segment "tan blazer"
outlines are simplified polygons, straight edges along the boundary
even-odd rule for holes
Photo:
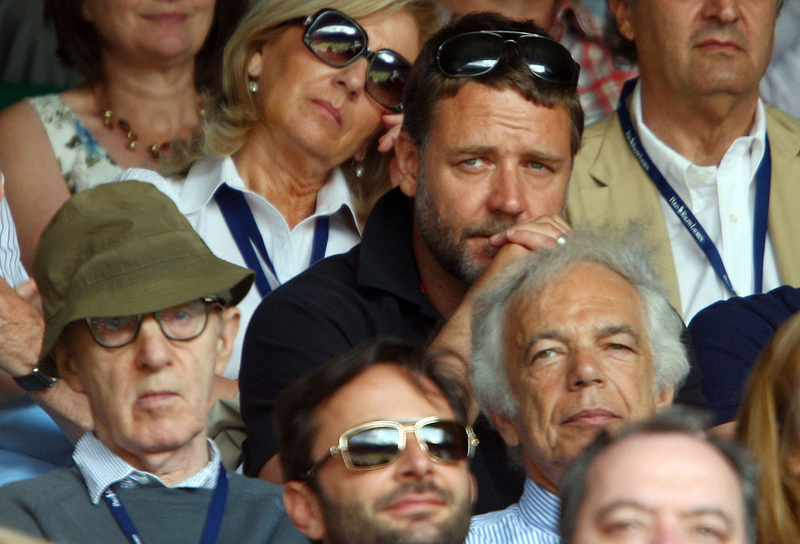
[[[648,240],[656,249],[654,263],[669,292],[670,301],[676,309],[681,310],[676,272],[664,217],[659,201],[660,194],[629,149],[616,114],[612,114],[587,128],[581,150],[577,155],[570,183],[567,210],[567,218],[573,226],[590,225],[596,227],[607,225],[620,226],[632,221],[639,221]],[[783,284],[800,286],[800,120],[767,106],[767,126],[772,162],[771,187],[768,220],[768,232],[775,252],[780,278]]]

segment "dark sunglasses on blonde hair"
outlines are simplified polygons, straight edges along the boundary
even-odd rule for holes
[[[576,87],[580,68],[566,48],[548,37],[527,32],[494,30],[496,31],[471,31],[451,37],[442,43],[436,54],[436,64],[442,73],[450,77],[476,77],[487,73],[496,67],[507,47],[513,47],[528,66],[534,76],[549,83]]]
[[[354,471],[365,471],[383,468],[394,462],[407,446],[406,433],[414,433],[420,448],[430,456],[432,460],[442,463],[453,462],[471,458],[479,441],[471,427],[457,422],[434,417],[426,417],[415,422],[373,421],[356,426],[342,434],[337,445],[333,447],[307,471],[306,478],[313,478],[318,470],[330,459],[337,455],[341,456],[347,468]]]
[[[283,24],[304,24],[303,42],[316,57],[328,65],[338,68],[343,68],[364,57],[368,62],[365,85],[365,90],[378,104],[395,112],[402,111],[403,90],[411,68],[411,63],[398,53],[389,49],[371,51],[368,47],[368,37],[366,31],[352,18],[334,9],[326,8],[311,16],[290,20]]]

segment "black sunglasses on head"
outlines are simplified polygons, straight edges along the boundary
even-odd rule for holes
[[[442,43],[436,54],[436,63],[441,72],[450,77],[473,77],[488,73],[496,67],[507,45],[513,45],[534,76],[545,81],[560,85],[576,86],[580,69],[567,49],[557,42],[545,36],[524,32],[495,30],[497,31],[471,31],[451,37]]]
[[[368,47],[368,37],[366,31],[353,19],[337,10],[326,8],[311,16],[290,20],[283,24],[305,24],[303,42],[316,57],[330,66],[342,68],[365,56],[368,62],[365,85],[366,92],[379,104],[395,112],[402,111],[403,90],[412,65],[400,54],[390,49],[371,51]]]

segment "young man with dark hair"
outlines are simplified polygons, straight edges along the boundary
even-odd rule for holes
[[[275,405],[275,424],[285,479],[284,500],[288,513],[299,530],[313,540],[331,544],[361,544],[413,542],[420,544],[462,544],[466,536],[475,490],[468,463],[478,442],[466,421],[469,396],[465,383],[440,361],[424,357],[420,350],[405,342],[391,339],[378,339],[359,346],[306,375],[281,393]]]

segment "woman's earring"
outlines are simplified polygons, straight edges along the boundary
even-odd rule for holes
[[[255,94],[258,90],[258,80],[256,79],[250,79],[248,82],[247,87],[248,85],[248,90],[253,94]]]
[[[354,174],[359,179],[363,178],[365,168],[363,160],[360,160],[353,157],[350,164]]]

